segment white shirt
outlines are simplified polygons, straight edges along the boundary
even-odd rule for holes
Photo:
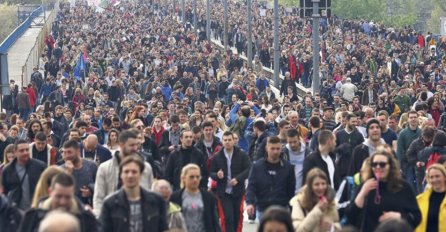
[[[330,156],[321,154],[321,157],[326,164],[327,164],[329,175],[330,182],[332,187],[334,187],[334,175],[335,169],[333,161]]]

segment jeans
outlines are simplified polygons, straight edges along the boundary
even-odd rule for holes
[[[19,114],[22,119],[26,121],[28,119],[29,111],[28,109],[19,109]]]
[[[403,175],[405,179],[409,184],[412,188],[415,194],[416,194],[420,193],[418,192],[417,181],[415,172],[415,168],[410,166],[408,167],[403,168]]]

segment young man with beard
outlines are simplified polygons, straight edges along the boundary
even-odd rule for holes
[[[296,129],[289,129],[287,132],[287,141],[286,145],[282,149],[282,159],[289,161],[294,167],[296,179],[296,193],[298,192],[304,182],[303,177],[303,166],[305,158],[309,155],[311,151],[306,145],[304,141],[300,138],[299,133]]]
[[[209,169],[212,158],[220,151],[222,147],[222,143],[221,143],[219,138],[214,135],[214,126],[211,122],[207,121],[205,121],[202,125],[203,135],[202,139],[198,142],[194,146],[201,151],[204,156],[207,166]]]
[[[39,160],[30,158],[28,143],[24,140],[18,140],[14,145],[14,154],[16,158],[9,164],[4,169],[2,173],[4,193],[10,199],[12,203],[16,204],[20,209],[25,210],[29,208],[31,204],[31,200],[40,176],[47,166]]]
[[[363,162],[375,152],[378,146],[385,145],[385,141],[381,137],[381,129],[380,122],[376,119],[373,118],[368,121],[366,126],[368,137],[363,143],[359,145],[354,148],[350,165],[349,175],[352,176],[359,172],[362,166]]]
[[[75,180],[76,184],[75,191],[76,196],[85,204],[92,205],[92,198],[95,182],[97,170],[97,166],[94,162],[81,158],[80,153],[80,147],[78,142],[74,140],[70,140],[65,142],[63,146],[63,156],[64,164],[60,166],[67,171],[66,172],[72,175]]]
[[[100,221],[102,226],[101,231],[107,232],[146,231],[165,231],[168,229],[166,215],[166,205],[163,199],[159,195],[141,187],[140,181],[141,181],[145,166],[145,164],[141,157],[137,156],[128,156],[123,159],[120,165],[120,177],[123,184],[122,188],[106,199],[103,204],[100,216]]]
[[[93,211],[96,216],[99,216],[102,205],[105,198],[107,196],[114,192],[121,187],[122,184],[119,179],[119,165],[122,159],[128,156],[137,155],[139,149],[140,141],[137,134],[129,130],[125,130],[120,133],[119,140],[119,151],[115,153],[111,159],[103,163],[99,166],[98,171],[96,177],[93,200],[93,204],[94,208]],[[153,180],[153,174],[152,167],[146,161],[144,171],[142,175],[141,187],[149,190]]]
[[[332,132],[328,130],[322,130],[319,134],[318,138],[319,142],[318,149],[306,157],[304,161],[303,168],[303,181],[305,180],[308,173],[314,168],[318,168],[325,172],[330,181],[330,185],[336,190],[339,185],[340,181],[338,172],[339,172],[336,168],[335,156],[334,151],[336,147],[336,138]]]
[[[397,146],[397,135],[393,130],[388,127],[388,119],[389,115],[387,111],[381,110],[383,111],[379,111],[378,114],[377,118],[380,122],[380,124],[382,132],[382,137],[386,143],[387,144],[393,148],[393,150],[396,150]]]
[[[280,139],[275,136],[268,138],[267,145],[267,155],[265,159],[261,159],[253,164],[249,174],[247,191],[246,196],[247,209],[248,215],[254,215],[255,211],[257,211],[257,217],[261,218],[264,211],[271,205],[278,205],[283,207],[287,207],[291,198],[295,195],[295,186],[296,182],[295,178],[294,167],[287,161],[281,159],[281,147]]]
[[[165,170],[165,179],[169,181],[172,185],[174,191],[180,189],[180,172],[182,168],[188,164],[193,163],[199,166],[202,174],[202,178],[200,183],[200,187],[207,188],[208,178],[208,169],[205,161],[204,154],[197,148],[192,146],[193,139],[193,135],[192,131],[188,130],[183,130],[180,135],[180,147],[171,153],[168,158],[167,163]]]
[[[53,165],[55,165],[59,156],[56,148],[48,144],[47,143],[47,136],[42,132],[38,132],[35,137],[35,141],[33,143],[29,144],[30,153],[30,157],[33,158],[37,159],[43,162],[48,166]]]

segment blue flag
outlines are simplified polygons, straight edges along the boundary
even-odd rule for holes
[[[80,52],[78,60],[73,71],[73,76],[78,80],[80,80],[83,73],[84,72],[81,72],[86,70],[86,62],[84,56]]]

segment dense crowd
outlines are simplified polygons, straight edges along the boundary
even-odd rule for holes
[[[265,69],[272,66],[273,23],[272,10],[257,2],[253,4],[253,67],[249,67],[239,55],[247,53],[246,7],[244,2],[229,2],[229,46],[235,48],[227,51],[207,40],[205,2],[198,1],[197,10],[197,28],[193,28],[193,4],[186,4],[186,24],[181,23],[181,6],[170,1],[120,2],[99,10],[79,1],[75,7],[62,3],[50,33],[46,38],[41,64],[30,77],[30,82],[20,87],[11,79],[10,94],[4,96],[0,116],[0,228],[4,231],[154,231],[239,232],[243,230],[244,212],[249,215],[248,222],[259,221],[258,231],[446,231],[440,219],[446,217],[446,145],[445,80],[446,64],[444,40],[431,34],[421,35],[409,27],[400,30],[388,29],[374,22],[341,20],[335,17],[321,21],[319,29],[321,33],[321,90],[298,97],[297,84],[311,87],[312,60],[310,20],[298,18],[297,9],[280,8],[280,67],[284,78],[277,93],[270,85],[271,74]],[[212,1],[210,38],[223,43],[223,1]]]

